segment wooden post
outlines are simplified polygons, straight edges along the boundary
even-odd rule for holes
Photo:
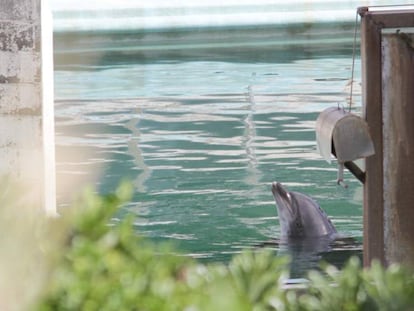
[[[384,255],[383,250],[383,199],[379,192],[382,187],[382,138],[381,89],[381,80],[377,77],[381,77],[381,55],[380,30],[378,25],[370,17],[366,10],[364,15],[362,15],[361,28],[361,53],[362,75],[362,99],[365,117],[371,131],[371,135],[374,145],[375,155],[366,159],[366,181],[364,185],[363,233],[363,243],[364,247],[363,251],[364,263],[369,264],[374,258],[383,262]]]
[[[382,73],[382,101],[383,123],[384,159],[383,165],[384,177],[384,245],[385,259],[387,263],[401,262],[414,267],[414,187],[414,59],[414,29],[400,28],[396,29],[384,30],[382,34],[382,52],[383,56]]]
[[[407,225],[414,220],[411,206],[413,198],[412,190],[407,188],[414,183],[414,165],[409,163],[409,156],[414,154],[413,128],[411,124],[414,117],[413,96],[413,67],[408,59],[403,61],[398,57],[411,58],[413,54],[398,55],[402,50],[383,36],[384,31],[391,28],[414,27],[414,10],[388,10],[372,11],[368,8],[360,8],[359,12],[362,18],[361,23],[361,49],[363,106],[366,120],[370,128],[376,154],[366,159],[366,182],[364,186],[364,264],[369,265],[373,259],[379,259],[384,265],[393,262],[414,263],[414,231]],[[400,75],[399,69],[402,62],[409,67]],[[384,52],[385,45],[394,47]],[[398,81],[399,87],[392,81]],[[411,108],[406,110],[410,102]]]
[[[0,7],[0,175],[11,177],[24,185],[24,192],[21,198],[26,198],[29,204],[42,206],[48,214],[54,214],[56,210],[55,203],[55,172],[54,139],[53,86],[53,62],[51,13],[47,12],[42,0],[2,0]]]

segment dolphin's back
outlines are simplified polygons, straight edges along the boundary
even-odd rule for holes
[[[292,192],[296,199],[300,210],[300,217],[302,218],[302,222],[308,224],[303,228],[304,232],[303,231],[304,235],[308,237],[331,236],[337,232],[331,221],[326,214],[319,205],[318,203],[309,197],[298,192]]]

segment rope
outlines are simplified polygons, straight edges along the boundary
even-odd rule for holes
[[[357,36],[358,16],[358,11],[356,11],[355,25],[354,30],[353,52],[352,58],[351,77],[350,93],[349,100],[349,112],[351,112],[352,104],[353,91],[354,77],[355,60],[356,52],[356,44]]]

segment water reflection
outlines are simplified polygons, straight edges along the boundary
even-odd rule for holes
[[[139,118],[131,118],[131,120],[125,123],[125,127],[132,132],[131,137],[127,143],[128,145],[128,154],[132,155],[135,160],[136,166],[137,167],[141,168],[142,172],[141,171],[135,179],[134,183],[136,190],[143,193],[147,191],[146,185],[145,184],[146,180],[150,177],[152,170],[145,162],[142,149],[140,148],[141,144],[140,138],[141,136],[139,128]]]
[[[318,113],[328,106],[346,102],[346,84],[349,74],[350,58],[320,58],[281,63],[240,63],[219,61],[132,63],[127,65],[103,66],[98,71],[83,67],[76,71],[56,70],[56,109],[58,190],[60,206],[65,206],[72,198],[66,194],[74,192],[63,182],[71,180],[77,190],[92,182],[103,193],[112,191],[121,179],[126,177],[133,181],[137,190],[132,202],[123,209],[123,213],[134,213],[137,218],[135,224],[137,230],[155,240],[174,241],[187,255],[206,260],[225,260],[241,250],[278,237],[279,229],[277,215],[270,189],[271,182],[278,179],[294,190],[306,193],[316,198],[331,217],[338,230],[357,239],[361,239],[361,202],[354,194],[361,186],[348,175],[349,190],[336,187],[336,166],[325,163],[316,151],[315,136],[313,128]],[[347,253],[341,252],[342,259],[359,250],[352,249]]]
[[[344,258],[349,258],[349,256],[358,256],[362,260],[362,243],[351,237],[344,237],[333,240],[330,238],[323,238],[290,239],[288,240],[271,240],[258,245],[259,248],[276,249],[279,256],[289,256],[290,260],[290,278],[300,278],[306,276],[307,271],[311,269],[319,269],[322,263],[328,263],[337,266],[338,268],[344,266]]]

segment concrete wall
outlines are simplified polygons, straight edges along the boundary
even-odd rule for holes
[[[10,176],[22,183],[25,187],[24,196],[34,204],[41,206],[51,213],[55,212],[54,187],[54,146],[53,123],[53,72],[51,35],[47,36],[48,32],[52,33],[51,23],[46,22],[46,28],[42,29],[42,20],[49,18],[42,7],[42,0],[2,0],[0,8],[0,176]],[[46,59],[45,65],[42,60]]]

